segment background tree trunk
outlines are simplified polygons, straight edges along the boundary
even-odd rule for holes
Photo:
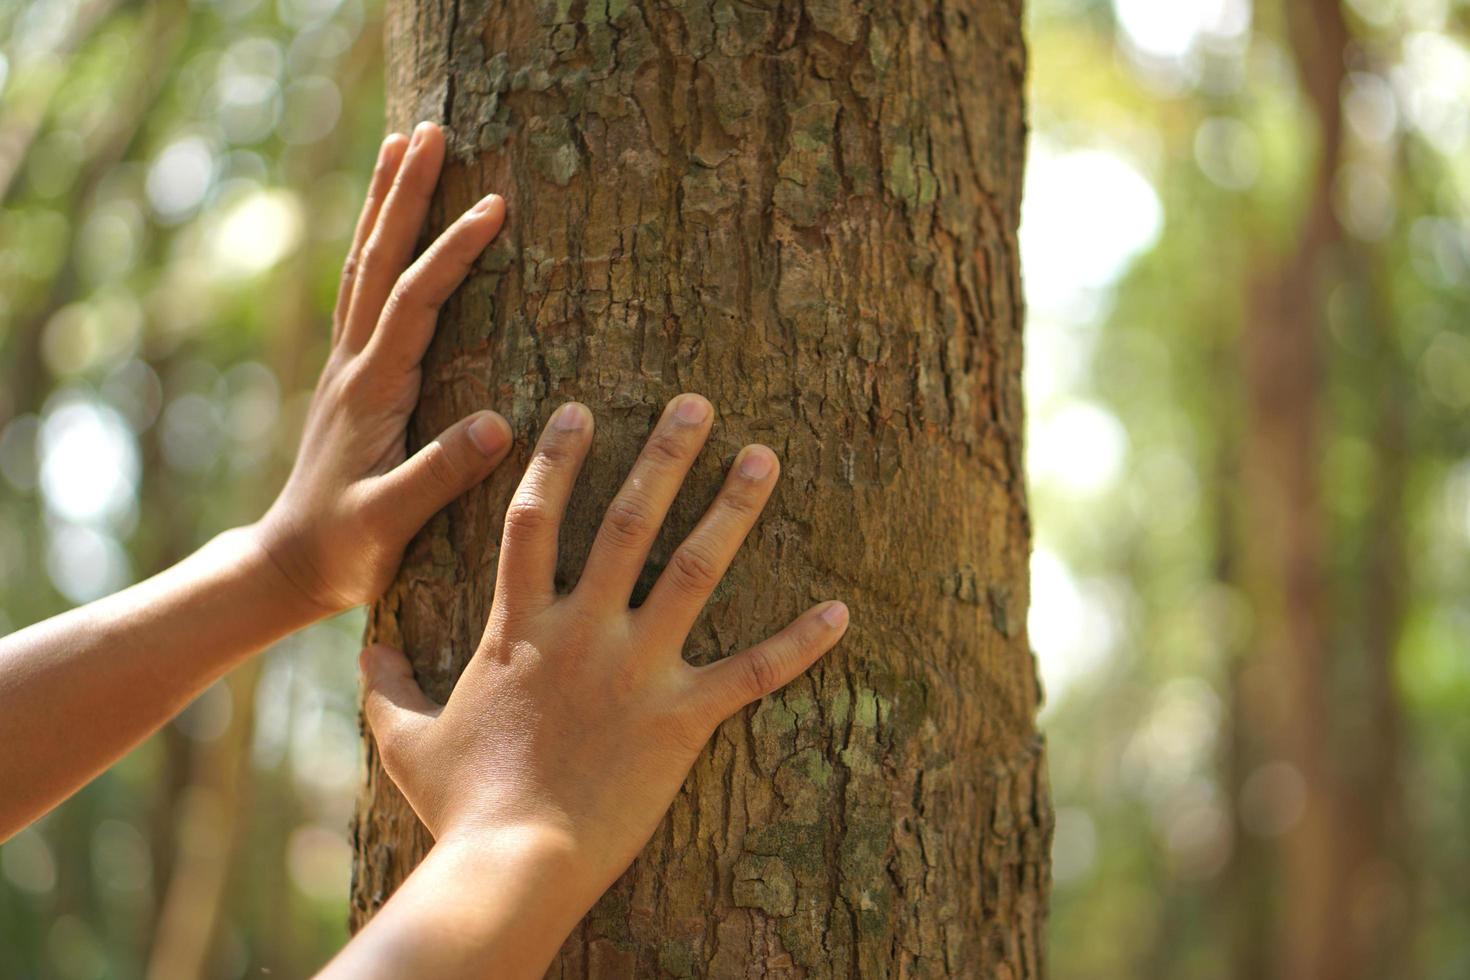
[[[1330,567],[1330,522],[1324,506],[1320,468],[1325,444],[1322,422],[1327,406],[1323,335],[1327,321],[1328,284],[1341,257],[1342,233],[1334,210],[1333,189],[1343,157],[1344,121],[1341,103],[1349,35],[1339,0],[1284,1],[1281,6],[1298,80],[1317,127],[1318,147],[1311,186],[1285,254],[1269,255],[1254,283],[1243,336],[1247,407],[1243,455],[1246,497],[1242,532],[1249,559],[1258,651],[1266,668],[1254,693],[1268,701],[1266,741],[1300,790],[1281,794],[1275,805],[1301,812],[1288,819],[1279,852],[1281,894],[1275,976],[1296,980],[1355,977],[1344,853],[1344,800],[1331,688],[1338,665],[1331,627],[1334,611]]]
[[[400,130],[425,117],[448,124],[452,149],[431,222],[434,231],[489,189],[508,197],[509,227],[441,318],[412,432],[421,439],[474,408],[499,407],[527,441],[557,402],[578,397],[595,410],[599,432],[563,533],[562,584],[574,583],[599,517],[666,398],[685,389],[707,394],[719,413],[713,437],[655,550],[643,589],[713,495],[721,471],[745,441],[767,441],[783,457],[784,475],[771,506],[689,641],[688,656],[702,663],[760,638],[813,600],[838,595],[852,606],[854,627],[841,647],[807,677],[722,727],[645,853],[570,938],[552,976],[1041,976],[1052,817],[1035,714],[1040,692],[1025,633],[1029,531],[1022,464],[1021,303],[1016,237],[1023,162],[1023,53],[1020,0],[762,0],[397,1],[387,15],[389,123]],[[517,476],[515,464],[436,519],[410,548],[396,584],[372,612],[369,633],[407,650],[427,691],[443,700],[477,643],[492,595],[500,515]],[[360,926],[420,858],[429,842],[369,749],[369,774],[356,820],[352,923]]]

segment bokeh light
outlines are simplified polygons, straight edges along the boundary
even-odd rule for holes
[[[1261,308],[1259,288],[1290,259],[1317,182],[1314,110],[1304,98],[1282,4],[1248,0],[1027,0],[1030,144],[1019,245],[1023,261],[1027,479],[1034,531],[1027,638],[1038,659],[1055,804],[1050,964],[1053,977],[1217,977],[1250,948],[1237,909],[1275,910],[1283,895],[1272,875],[1307,813],[1311,776],[1280,751],[1274,728],[1284,680],[1262,666],[1263,607],[1252,585],[1240,443],[1250,423],[1240,336]],[[33,0],[0,7],[0,633],[118,589],[179,559],[221,530],[255,519],[283,478],[328,335],[333,290],[382,128],[381,2],[357,0],[198,0],[182,5],[183,31],[159,30],[153,5]],[[1352,40],[1340,89],[1344,150],[1325,190],[1343,240],[1312,272],[1335,285],[1319,341],[1322,519],[1332,591],[1333,706],[1354,709],[1334,739],[1370,737],[1372,614],[1389,592],[1400,592],[1384,686],[1397,715],[1398,788],[1370,799],[1395,805],[1401,853],[1366,861],[1349,876],[1356,935],[1397,928],[1422,980],[1470,974],[1470,844],[1462,830],[1470,800],[1470,656],[1470,308],[1470,51],[1463,0],[1345,0]],[[350,850],[345,834],[361,766],[354,660],[363,620],[350,614],[294,636],[200,696],[177,720],[65,806],[0,847],[0,976],[145,976],[159,915],[170,895],[193,894],[215,917],[207,974],[307,976],[343,941]],[[214,891],[181,872],[188,847],[223,856]],[[1364,768],[1374,753],[1345,741],[1346,773]],[[1397,548],[1401,564],[1377,578],[1374,563]]]

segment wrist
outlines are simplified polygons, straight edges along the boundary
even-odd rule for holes
[[[542,879],[554,881],[561,896],[573,905],[585,897],[585,906],[590,906],[606,887],[606,882],[595,881],[590,873],[594,864],[568,833],[555,827],[543,825],[520,824],[512,826],[480,827],[449,831],[436,840],[431,851],[475,873],[475,878],[490,887],[501,887],[495,879],[509,871],[520,879]]]
[[[252,581],[265,590],[268,600],[304,623],[314,622],[340,613],[347,607],[329,602],[306,587],[299,570],[300,562],[293,560],[289,540],[264,519],[255,523],[224,532],[219,538],[233,540],[241,553],[240,567],[248,573]]]
[[[399,975],[462,976],[483,975],[530,980],[541,977],[573,928],[597,899],[602,889],[587,882],[581,854],[567,835],[542,827],[514,826],[452,833],[439,838],[421,863],[363,931],[354,951],[362,962],[345,961],[343,975]],[[377,969],[392,963],[393,970],[377,974],[365,967],[370,960]]]

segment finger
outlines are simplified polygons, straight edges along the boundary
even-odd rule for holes
[[[559,529],[570,495],[588,448],[592,432],[592,415],[586,407],[574,402],[561,406],[544,428],[522,480],[507,509],[498,568],[496,604],[504,599],[520,605],[548,603],[554,598]]]
[[[359,658],[364,690],[364,714],[378,744],[380,753],[385,760],[402,758],[410,743],[439,712],[439,706],[425,695],[414,678],[411,664],[402,653],[385,645],[378,644],[364,648]]]
[[[408,263],[423,225],[444,159],[444,138],[439,126],[424,121],[417,126],[372,230],[364,244],[343,333],[343,342],[353,351],[361,350],[367,343],[393,285]]]
[[[332,345],[337,345],[345,326],[363,246],[376,223],[379,213],[405,154],[408,138],[398,133],[392,133],[383,141],[367,193],[344,264],[333,319]]]
[[[657,624],[660,631],[681,637],[687,634],[761,513],[775,485],[779,466],[775,454],[765,446],[748,446],[739,454],[718,496],[697,525],[674,552],[637,616]]]
[[[393,539],[405,542],[439,511],[468,490],[482,482],[507,455],[512,439],[508,422],[497,413],[485,411],[461,420],[397,467],[372,481],[368,499],[369,519],[374,527],[383,528]]]
[[[833,601],[814,607],[774,636],[737,654],[698,669],[697,689],[701,707],[712,720],[723,720],[747,705],[779,689],[799,676],[837,643],[846,631],[849,615],[845,604]]]
[[[627,603],[655,537],[687,473],[708,435],[713,411],[708,401],[697,394],[682,394],[669,403],[617,495],[609,505],[590,552],[576,592],[610,603]]]
[[[366,349],[367,356],[382,360],[401,371],[418,366],[433,335],[441,306],[462,283],[477,258],[502,227],[506,211],[503,198],[493,194],[484,198],[466,212],[429,247],[398,280],[390,294],[379,322]]]

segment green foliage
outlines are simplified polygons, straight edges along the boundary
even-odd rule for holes
[[[1254,22],[1199,21],[1180,9],[1250,10],[1250,4],[1154,3],[1138,0],[1030,0],[1032,179],[1027,203],[1029,444],[1037,546],[1029,631],[1050,689],[1046,713],[1058,823],[1051,950],[1056,977],[1223,977],[1236,943],[1233,890],[1277,829],[1234,795],[1225,773],[1242,720],[1232,686],[1248,653],[1253,612],[1228,573],[1243,413],[1238,341],[1252,273],[1288,248],[1305,204],[1317,140],[1270,6],[1258,3]],[[0,143],[19,149],[0,161],[0,630],[20,627],[163,567],[221,529],[256,517],[283,476],[326,340],[339,266],[382,126],[380,12],[371,0],[38,0],[0,6]],[[1326,343],[1323,472],[1344,701],[1364,701],[1370,577],[1386,458],[1403,462],[1404,617],[1393,671],[1405,721],[1406,865],[1397,886],[1423,976],[1449,978],[1470,970],[1469,768],[1470,476],[1465,415],[1470,405],[1470,157],[1435,80],[1465,58],[1464,5],[1355,1],[1348,160],[1336,197],[1353,251],[1333,299]],[[361,621],[346,616],[270,651],[259,673],[219,687],[80,795],[0,850],[0,976],[142,977],[192,834],[222,805],[238,812],[208,960],[211,976],[305,976],[345,938],[346,824],[358,768],[352,655]],[[789,906],[789,871],[757,857],[737,874],[740,901],[777,912]],[[599,30],[625,16],[626,2],[540,3],[541,14]],[[895,192],[919,202],[938,193],[924,168],[899,166]],[[824,160],[802,158],[798,131],[790,187],[825,188]],[[885,693],[869,691],[829,710],[863,721],[888,708]],[[534,166],[570,178],[554,125]],[[874,818],[848,846],[881,850],[889,830]],[[808,786],[827,777],[796,758],[777,778]],[[809,4],[842,35],[847,4]],[[884,144],[901,164],[914,157],[899,135]],[[218,777],[242,773],[232,799]],[[1385,404],[1399,427],[1384,436]],[[814,132],[831,121],[814,105]]]
[[[156,571],[224,528],[256,518],[289,466],[302,411],[325,350],[340,265],[382,129],[380,10],[359,0],[38,2],[0,10],[0,125],[19,165],[0,169],[0,373],[0,629],[16,628]],[[266,654],[258,672],[216,685],[183,715],[68,803],[0,849],[0,976],[142,977],[157,949],[167,903],[193,893],[200,911],[219,910],[205,965],[211,976],[307,976],[344,940],[348,865],[346,827],[359,768],[354,661],[360,615],[317,626]],[[189,855],[224,847],[226,875],[217,889]]]
[[[1122,157],[1147,177],[1165,214],[1158,240],[1076,316],[1053,314],[1051,298],[1032,291],[1028,373],[1037,560],[1031,633],[1053,696],[1046,710],[1058,822],[1051,946],[1055,976],[1226,977],[1242,953],[1241,902],[1255,903],[1270,935],[1278,885],[1251,883],[1258,854],[1279,862],[1279,832],[1230,781],[1234,739],[1254,737],[1233,688],[1250,658],[1253,611],[1239,588],[1236,520],[1244,487],[1239,458],[1245,407],[1239,339],[1253,277],[1289,250],[1315,176],[1316,132],[1275,23],[1275,6],[1261,4],[1245,32],[1202,30],[1170,54],[1144,50],[1107,4],[1034,0],[1030,12],[1035,132],[1039,146],[1099,148]],[[1352,4],[1357,37],[1344,166],[1335,203],[1348,240],[1337,267],[1320,270],[1334,285],[1324,346],[1322,489],[1330,536],[1335,694],[1348,721],[1334,736],[1350,768],[1373,692],[1366,658],[1375,599],[1371,564],[1394,542],[1407,556],[1397,579],[1408,605],[1394,645],[1394,697],[1404,713],[1402,854],[1377,911],[1407,918],[1413,959],[1423,977],[1456,977],[1470,960],[1463,924],[1470,912],[1463,824],[1468,802],[1465,633],[1470,543],[1465,366],[1468,205],[1458,142],[1426,125],[1432,75],[1415,90],[1406,80],[1407,36],[1424,31],[1465,56],[1466,38],[1451,21],[1411,4]],[[1058,451],[1079,468],[1095,455],[1081,437],[1053,448],[1049,422],[1075,403],[1095,407],[1114,419],[1126,438],[1108,478],[1080,493],[1047,460]],[[1397,533],[1380,523],[1394,465],[1405,470]],[[1080,617],[1104,642],[1055,628],[1058,619]],[[1099,216],[1078,212],[1078,235]],[[1081,362],[1057,371],[1058,351]]]

